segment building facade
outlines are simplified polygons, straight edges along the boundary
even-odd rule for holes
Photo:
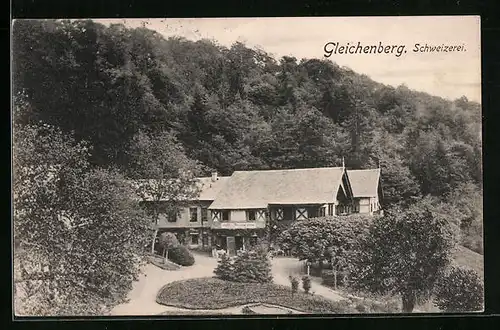
[[[200,190],[199,197],[195,200],[183,202],[183,206],[179,208],[179,212],[174,214],[169,214],[163,213],[159,214],[156,226],[157,230],[156,237],[165,232],[173,232],[181,242],[191,248],[209,248],[212,244],[213,239],[211,234],[212,220],[208,209],[217,194],[227,181],[229,177],[218,176],[217,173],[213,173],[211,177],[202,177],[197,179]]]
[[[220,177],[215,174],[208,178],[198,178],[201,190],[198,200],[187,202],[178,215],[170,216],[161,213],[157,225],[158,233],[167,231],[174,232],[181,241],[192,248],[205,248],[222,249],[233,255],[239,250],[249,248],[257,244],[259,238],[263,238],[266,232],[266,222],[279,223],[286,226],[296,221],[325,216],[339,216],[357,213],[374,215],[380,212],[381,206],[382,190],[380,186],[380,169],[364,170],[347,170],[343,167],[252,171],[235,171],[230,177]]]

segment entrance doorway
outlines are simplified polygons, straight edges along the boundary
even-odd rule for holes
[[[226,239],[227,249],[227,253],[231,256],[237,255],[236,254],[236,241],[234,236],[227,236]]]
[[[236,251],[243,249],[244,243],[243,237],[241,236],[236,236],[235,239],[235,245]]]
[[[219,249],[227,250],[227,240],[226,236],[217,236],[217,241],[216,239],[217,245],[216,243],[216,248]]]

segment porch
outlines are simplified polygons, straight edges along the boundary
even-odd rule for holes
[[[230,256],[235,256],[238,251],[244,251],[249,250],[255,247],[259,244],[259,240],[264,236],[265,232],[263,229],[247,230],[222,229],[220,230],[213,230],[212,245],[212,256],[217,257],[222,253],[226,253]]]

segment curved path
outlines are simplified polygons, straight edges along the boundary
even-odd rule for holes
[[[117,306],[111,311],[111,315],[156,315],[166,312],[173,312],[178,311],[185,314],[186,310],[175,307],[164,306],[156,303],[156,296],[158,292],[164,285],[175,281],[194,278],[209,277],[214,276],[213,271],[217,265],[217,260],[208,256],[197,253],[194,253],[195,265],[188,267],[184,267],[175,271],[169,271],[163,270],[151,264],[146,265],[138,281],[134,282],[133,287],[128,296],[129,302]],[[288,275],[303,276],[301,271],[302,263],[296,259],[290,258],[277,258],[272,260],[272,272],[275,284],[290,286]],[[311,292],[317,295],[320,295],[328,299],[337,301],[345,298],[330,289],[321,285],[319,279],[312,278],[312,285]],[[212,312],[219,314],[240,314],[242,306],[234,307],[218,310]]]

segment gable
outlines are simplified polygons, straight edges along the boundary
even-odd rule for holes
[[[380,179],[380,169],[371,169],[369,170],[348,170],[347,173],[351,186],[352,190],[352,194],[354,198],[367,197],[378,197],[380,189],[379,183]]]

